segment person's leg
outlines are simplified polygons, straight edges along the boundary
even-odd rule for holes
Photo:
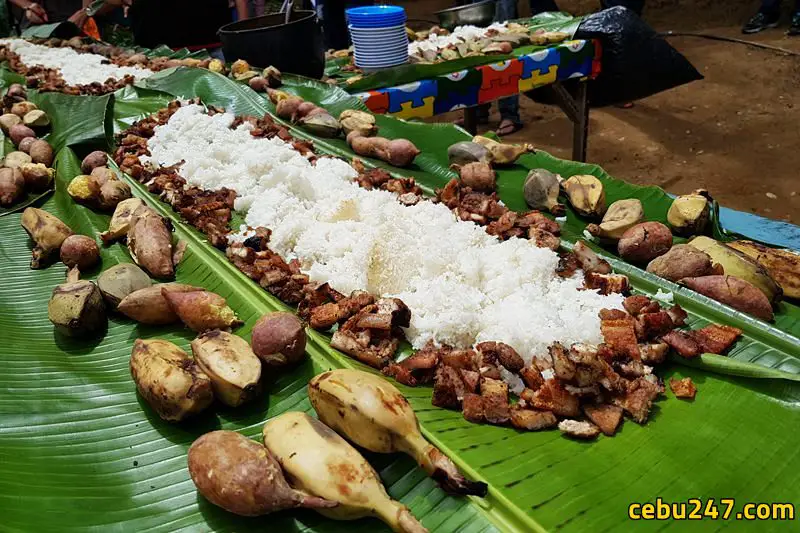
[[[495,16],[494,20],[498,22],[502,22],[519,18],[517,7],[517,0],[499,0],[496,4]]]
[[[532,16],[544,12],[560,11],[555,1],[556,0],[529,0],[529,3]]]
[[[499,136],[507,135],[519,130],[523,127],[519,111],[519,94],[498,100],[498,106],[501,118],[501,120],[496,131]]]
[[[778,24],[780,16],[780,0],[763,0],[759,10],[742,28],[742,32],[747,34],[756,33],[766,29],[776,27]]]
[[[796,0],[795,7],[793,12],[789,30],[787,31],[787,35],[792,36],[800,36],[800,0]]]

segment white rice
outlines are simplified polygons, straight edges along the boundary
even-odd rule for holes
[[[151,70],[140,67],[122,67],[111,64],[101,64],[109,60],[105,57],[100,55],[87,53],[79,53],[70,48],[54,48],[33,44],[23,39],[12,38],[8,39],[0,39],[0,43],[8,46],[11,51],[19,55],[21,61],[28,67],[39,65],[44,67],[58,70],[65,82],[69,85],[86,85],[94,82],[105,83],[109,78],[120,79],[129,74],[138,79],[142,79],[154,74]]]
[[[412,310],[412,322],[405,334],[417,349],[430,340],[465,348],[487,340],[507,342],[527,360],[543,352],[553,341],[602,343],[598,313],[601,308],[621,308],[621,295],[603,296],[594,291],[583,290],[580,275],[564,280],[555,274],[559,256],[520,238],[501,242],[473,223],[458,220],[446,206],[426,201],[411,207],[402,206],[390,192],[363,189],[351,181],[357,174],[345,161],[322,157],[314,165],[283,141],[252,138],[248,123],[230,131],[233,114],[219,114],[209,118],[198,105],[188,105],[177,111],[166,125],[159,126],[147,144],[153,156],[141,158],[165,166],[184,160],[180,173],[190,183],[210,190],[226,186],[238,191],[237,209],[246,210],[246,225],[272,229],[271,248],[289,261],[296,258],[314,281],[327,282],[344,294],[360,288],[378,295],[400,297]]]

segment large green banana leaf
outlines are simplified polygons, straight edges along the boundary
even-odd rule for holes
[[[186,346],[191,336],[182,331],[139,327],[114,317],[103,341],[89,345],[54,337],[44,309],[51,290],[64,276],[60,263],[41,271],[29,271],[27,241],[16,214],[0,218],[0,268],[7,285],[0,294],[0,328],[6,333],[5,368],[0,375],[0,508],[4,527],[13,530],[85,529],[122,530],[167,530],[190,529],[241,530],[269,527],[277,531],[376,531],[375,521],[338,524],[304,512],[286,513],[265,519],[237,519],[207,504],[194,491],[185,468],[185,449],[194,437],[215,427],[238,429],[253,437],[265,418],[288,409],[309,409],[302,386],[311,374],[326,367],[359,365],[328,348],[323,337],[313,333],[308,365],[276,378],[267,398],[241,410],[219,409],[215,414],[180,426],[162,424],[136,396],[126,366],[134,338],[160,336]],[[690,375],[699,386],[698,398],[689,404],[669,396],[658,404],[652,422],[642,428],[628,421],[617,437],[592,443],[569,442],[555,432],[521,433],[510,429],[467,424],[459,414],[430,406],[430,388],[402,389],[419,415],[424,432],[468,472],[490,483],[490,496],[481,506],[446,497],[407,460],[371,456],[394,496],[402,498],[432,531],[478,531],[490,529],[486,517],[506,531],[556,530],[579,531],[628,530],[627,505],[634,501],[683,501],[691,497],[735,497],[739,506],[746,501],[794,501],[800,495],[796,480],[799,462],[792,430],[799,420],[798,384],[788,379],[747,379],[708,372],[767,376],[779,369],[797,373],[797,325],[770,328],[682,290],[675,297],[692,312],[695,323],[716,319],[744,327],[747,334],[730,360],[712,361],[700,368],[672,365],[663,370],[663,377]],[[178,281],[202,285],[225,296],[247,324],[241,333],[262,313],[282,306],[228,264],[221,253],[208,247],[195,232],[177,223],[179,236],[189,241],[189,251],[178,272]],[[267,103],[248,89],[213,74],[184,69],[148,81],[148,88],[184,97],[200,95],[208,104],[231,106],[238,113],[263,113]],[[378,117],[385,134],[410,138],[425,150],[411,173],[430,189],[449,180],[444,153],[452,140],[463,140],[465,134],[452,126],[427,126]],[[85,234],[104,230],[108,219],[71,203],[62,188],[43,206]],[[291,88],[333,110],[349,104],[337,91],[321,92],[315,84],[297,81]],[[76,160],[68,148],[59,154],[59,186],[78,172]],[[627,267],[638,289],[652,293],[664,283]],[[143,106],[114,107],[112,124],[129,124],[125,112],[143,113]],[[129,258],[118,244],[104,252],[104,267]],[[349,155],[342,142],[318,141],[320,149]],[[537,153],[534,164],[558,170],[559,161]],[[703,521],[691,524],[697,529],[716,529],[733,523]],[[673,527],[678,523],[651,522],[637,525],[649,531]],[[509,186],[500,194],[511,207],[520,190]],[[521,169],[501,173],[504,186],[526,170]],[[644,198],[646,210],[656,209],[658,198]],[[625,185],[606,176],[601,176],[610,188]],[[76,121],[97,121],[99,117],[71,116]]]
[[[0,269],[7,284],[0,293],[0,328],[4,332],[3,369],[0,378],[0,499],[4,531],[84,531],[91,528],[101,531],[176,531],[180,529],[235,531],[271,528],[277,531],[364,532],[380,530],[379,522],[371,519],[352,523],[336,523],[310,512],[283,513],[264,519],[243,519],[222,511],[198,497],[186,469],[186,449],[197,436],[217,428],[234,429],[256,438],[265,419],[290,410],[310,411],[304,385],[314,374],[343,364],[343,357],[328,350],[315,334],[307,351],[313,357],[299,368],[266,377],[266,396],[241,409],[218,408],[186,424],[163,423],[137,395],[127,367],[134,338],[160,337],[187,348],[193,334],[186,329],[136,326],[133,322],[112,315],[103,340],[90,341],[70,339],[55,334],[47,318],[47,303],[53,288],[64,280],[65,268],[60,262],[41,270],[29,270],[30,248],[17,213],[0,220]],[[411,507],[414,513],[432,530],[482,532],[495,530],[481,510],[467,501],[446,496],[409,458],[370,456],[391,494]],[[263,313],[285,308],[229,265],[223,255],[206,245],[197,232],[177,223],[176,236],[189,242],[187,253],[177,272],[177,281],[205,287],[224,296],[246,324],[236,332],[243,335]],[[106,228],[110,217],[74,204],[64,191],[70,178],[79,173],[79,161],[70,148],[60,151],[57,163],[59,192],[42,206],[81,233],[95,235]],[[123,245],[116,244],[102,251],[102,268],[131,260]],[[157,209],[166,211],[162,203],[152,202]],[[137,183],[135,192],[147,195]],[[86,273],[93,278],[99,271]]]

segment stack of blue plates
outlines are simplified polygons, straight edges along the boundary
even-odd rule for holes
[[[354,47],[355,64],[360,68],[369,69],[377,69],[390,67],[406,63],[408,59],[408,40],[405,28],[406,15],[403,7],[380,5],[347,9],[346,13],[351,37]]]

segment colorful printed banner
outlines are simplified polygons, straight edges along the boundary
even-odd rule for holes
[[[574,40],[564,42],[552,47],[505,61],[476,67],[395,87],[373,90],[356,94],[373,113],[391,114],[400,118],[425,118],[447,112],[493,101],[569,78],[594,78],[599,74],[601,49],[599,41]]]

